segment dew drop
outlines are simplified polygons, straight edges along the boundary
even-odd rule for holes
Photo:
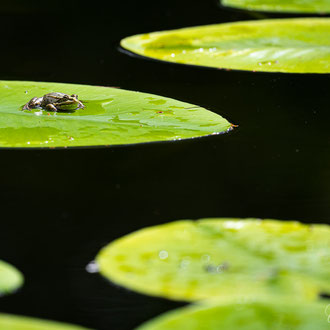
[[[163,260],[168,258],[168,252],[164,250],[163,250],[161,251],[160,251],[158,255],[160,259],[162,259]]]
[[[223,262],[222,264],[218,265],[216,269],[217,273],[221,273],[227,270],[228,270],[229,266],[229,263],[227,262]]]
[[[99,268],[98,264],[94,261],[91,261],[91,262],[87,264],[86,268],[85,268],[87,272],[91,273],[95,273],[99,272]]]
[[[201,261],[204,262],[209,262],[211,258],[209,255],[205,254],[201,256]]]
[[[183,268],[184,269],[188,267],[191,262],[191,261],[190,257],[186,257],[182,259],[180,264],[180,268]]]

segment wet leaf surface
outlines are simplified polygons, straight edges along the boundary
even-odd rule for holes
[[[0,147],[59,147],[82,146],[115,145],[159,141],[178,140],[222,133],[230,129],[232,125],[219,115],[194,105],[155,95],[128,91],[115,88],[81,85],[49,83],[2,81],[0,85]],[[85,109],[79,109],[72,113],[64,112],[50,112],[42,109],[22,110],[23,105],[34,97],[40,97],[53,91],[68,94],[78,94],[79,99],[85,104]]]
[[[322,18],[305,18],[303,19],[283,19],[252,21],[200,26],[169,31],[157,32],[129,37],[121,41],[122,47],[134,53],[152,58],[176,63],[197,65],[223,69],[229,69],[274,72],[301,73],[330,73],[330,19]]]
[[[20,316],[5,314],[0,314],[0,328],[6,330],[46,330],[44,329],[51,330],[86,330],[88,329],[78,326],[72,325],[56,322],[43,320],[39,319]]]
[[[296,222],[285,222],[270,220],[205,219],[197,221],[180,221],[143,229],[114,241],[100,251],[96,260],[100,268],[101,274],[116,283],[141,293],[179,300],[191,301],[216,297],[228,298],[237,296],[241,297],[258,296],[292,295],[313,299],[321,292],[330,292],[330,262],[330,227],[326,225],[307,225]]]
[[[276,330],[280,329],[301,330],[324,330],[329,329],[329,322],[330,308],[329,301],[309,303],[282,299],[283,300],[271,301],[267,300],[263,301],[240,301],[207,305],[191,306],[167,313],[139,327],[140,330],[183,330],[181,329],[197,330],[201,329],[206,330],[220,329],[243,330]]]
[[[5,294],[9,293],[15,290],[20,287],[23,283],[23,275],[13,266],[4,261],[0,260],[0,297]]]
[[[226,6],[244,9],[260,11],[281,12],[306,13],[315,13],[322,14],[330,12],[330,0],[286,0],[282,1],[276,0],[222,0],[222,5]]]

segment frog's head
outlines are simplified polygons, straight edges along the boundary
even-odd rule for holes
[[[78,99],[78,95],[74,94],[70,95],[66,95],[66,94],[59,100],[58,101],[56,106],[58,110],[69,111],[73,111],[79,108],[83,108],[84,106]]]

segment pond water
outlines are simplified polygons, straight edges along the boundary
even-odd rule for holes
[[[78,7],[70,1],[47,4],[38,0],[29,4],[5,1],[0,7],[3,48],[0,57],[0,79],[7,79],[69,82],[113,86],[162,95],[205,107],[240,126],[228,134],[192,140],[108,148],[47,150],[1,150],[0,193],[1,221],[0,258],[18,267],[25,274],[26,284],[15,294],[0,299],[0,311],[74,323],[97,329],[130,329],[163,312],[184,304],[145,296],[112,285],[99,275],[88,273],[85,268],[102,247],[114,239],[140,228],[180,219],[195,219],[205,217],[259,217],[330,223],[330,135],[329,126],[330,116],[328,95],[330,75],[310,75],[262,73],[216,70],[158,62],[129,56],[118,49],[120,39],[129,35],[180,27],[249,19],[259,19],[273,16],[219,8],[216,1],[171,0],[164,2],[146,1],[110,2],[104,5],[99,1]],[[67,15],[60,16],[51,6],[59,6]]]

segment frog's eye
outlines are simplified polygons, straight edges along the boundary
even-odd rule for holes
[[[72,94],[71,97],[78,98],[78,95],[76,94]]]

